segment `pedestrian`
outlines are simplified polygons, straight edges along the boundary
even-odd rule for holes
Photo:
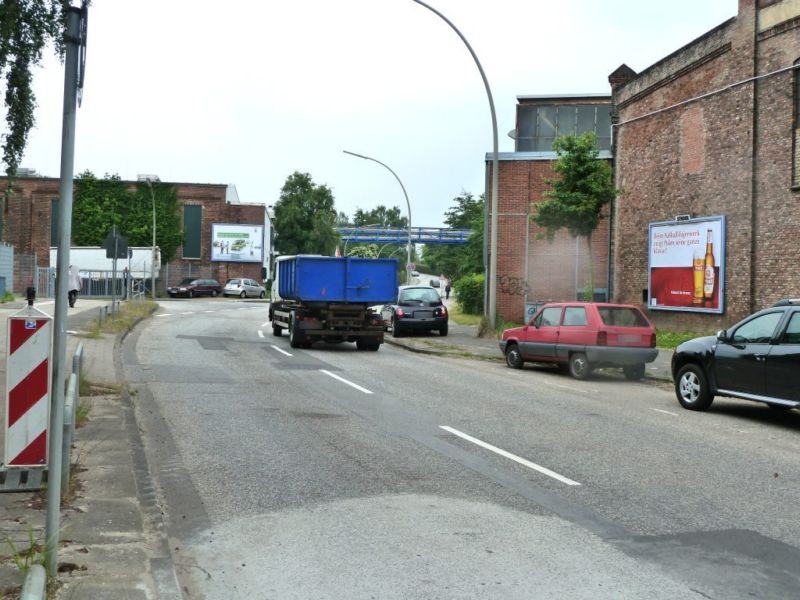
[[[78,268],[70,264],[68,274],[68,299],[70,307],[74,307],[78,294],[82,286],[82,280]]]
[[[449,297],[451,290],[451,281],[448,277],[445,280],[445,289],[446,299],[449,299]]]

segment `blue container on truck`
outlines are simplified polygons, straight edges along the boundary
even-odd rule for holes
[[[334,257],[300,255],[278,258],[278,293],[281,298],[303,302],[329,302],[362,303],[371,305],[392,303],[397,293],[397,275],[398,263],[397,259],[373,259],[350,257]]]
[[[384,339],[385,327],[380,312],[372,307],[393,302],[396,295],[398,264],[397,259],[377,259],[300,255],[281,257],[277,261],[277,276],[272,295],[269,314],[275,336],[281,336],[283,329],[288,330],[291,347],[310,347],[314,341],[323,341],[328,343],[355,342],[358,350],[378,350]]]

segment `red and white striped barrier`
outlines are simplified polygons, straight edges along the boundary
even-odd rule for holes
[[[28,307],[8,318],[6,379],[5,466],[12,467],[46,466],[47,461],[47,435],[51,392],[52,318],[44,313],[32,307]]]

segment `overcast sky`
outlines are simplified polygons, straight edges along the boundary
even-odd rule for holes
[[[235,184],[242,202],[274,204],[288,175],[298,169],[333,190],[337,209],[352,215],[356,208],[369,209],[380,204],[406,209],[402,190],[390,173],[378,164],[344,155],[343,149],[374,157],[394,169],[409,193],[413,226],[439,226],[454,197],[465,191],[478,195],[484,191],[485,155],[492,150],[491,118],[485,89],[467,47],[440,17],[411,0],[94,0],[90,8],[86,82],[82,107],[78,110],[75,170],[135,179],[138,174],[157,174],[163,181]],[[516,98],[520,95],[610,93],[607,76],[623,62],[639,72],[737,13],[737,0],[557,0],[426,0],[455,24],[473,47],[489,80],[496,108],[501,152],[512,151]],[[22,164],[50,177],[59,175],[63,81],[63,66],[49,58],[35,76],[37,123]]]

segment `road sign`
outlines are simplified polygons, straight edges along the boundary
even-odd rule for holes
[[[47,435],[51,392],[52,346],[52,318],[34,307],[27,307],[8,318],[6,353],[7,359],[6,379],[5,446],[5,465],[10,467],[44,466],[47,461]]]
[[[106,249],[106,258],[113,259],[117,259],[128,258],[128,242],[126,237],[119,235],[115,226],[108,234],[104,240],[102,247]]]

